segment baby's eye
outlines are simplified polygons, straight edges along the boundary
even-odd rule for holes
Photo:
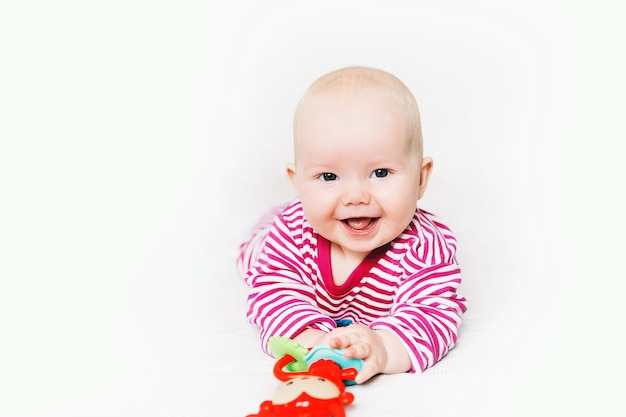
[[[319,177],[324,181],[334,181],[337,179],[337,175],[332,173],[324,173]]]
[[[386,169],[377,169],[373,171],[372,176],[378,178],[382,178],[386,177],[389,173],[390,172]]]

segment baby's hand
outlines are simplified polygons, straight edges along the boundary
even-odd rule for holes
[[[363,367],[355,379],[355,383],[362,383],[379,373],[385,370],[388,360],[388,353],[383,338],[375,331],[363,325],[358,324],[354,324],[349,326],[337,328],[326,335],[328,345],[332,348],[343,348],[344,356],[348,358],[361,358],[364,360]]]

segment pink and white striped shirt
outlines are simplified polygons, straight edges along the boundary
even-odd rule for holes
[[[411,359],[412,371],[424,370],[439,361],[455,345],[463,314],[466,310],[466,300],[456,293],[461,281],[461,272],[455,258],[456,240],[449,229],[430,213],[417,208],[412,221],[404,232],[390,243],[372,252],[352,273],[344,284],[337,286],[333,281],[330,260],[330,242],[315,232],[305,218],[300,201],[296,200],[275,216],[265,217],[274,219],[271,225],[259,224],[249,240],[240,247],[239,266],[246,270],[245,281],[250,287],[247,316],[250,323],[260,326],[260,334],[263,350],[269,353],[267,343],[271,336],[293,337],[306,328],[312,328],[331,331],[341,319],[362,324],[374,329],[386,329],[395,333],[407,350]]]

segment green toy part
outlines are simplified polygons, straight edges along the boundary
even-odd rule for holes
[[[308,365],[304,358],[308,354],[309,350],[294,340],[284,337],[278,336],[274,336],[269,339],[268,344],[269,349],[272,354],[277,360],[286,355],[292,356],[295,360],[286,366],[287,369],[292,372],[303,372],[308,370]]]

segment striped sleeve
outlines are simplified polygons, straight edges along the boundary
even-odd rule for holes
[[[282,214],[276,218],[266,239],[263,250],[254,266],[249,270],[246,280],[251,287],[248,299],[247,319],[251,323],[259,326],[262,349],[269,354],[268,342],[270,337],[277,336],[292,338],[306,328],[314,328],[326,331],[330,331],[336,327],[334,321],[320,311],[315,302],[315,290],[305,264],[302,252],[294,240],[293,231]]]
[[[407,254],[403,261],[409,272],[400,285],[397,292],[389,315],[375,320],[370,324],[370,328],[391,330],[400,339],[410,356],[413,372],[417,370],[423,371],[443,358],[456,343],[463,315],[467,309],[467,300],[456,293],[461,281],[461,270],[455,259],[456,241],[447,227],[432,219],[422,222],[420,247]]]
[[[416,273],[404,282],[398,291],[397,298],[390,315],[386,317],[380,318],[371,323],[370,327],[374,329],[388,329],[395,333],[402,342],[410,356],[413,370],[418,369],[422,371],[438,362],[456,343],[462,315],[466,310],[465,298],[456,295],[456,289],[460,282],[460,270],[457,264],[441,264],[429,268],[425,268]]]

